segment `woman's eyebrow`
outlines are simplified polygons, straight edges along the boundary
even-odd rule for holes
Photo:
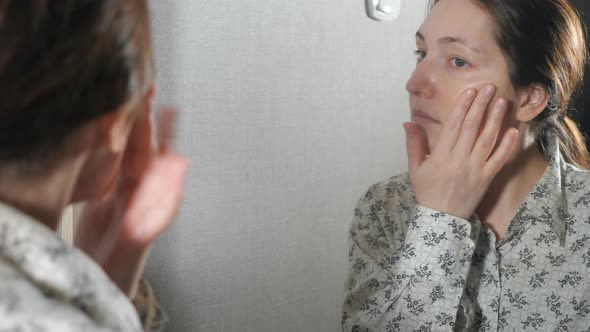
[[[448,36],[447,37],[443,37],[438,39],[437,41],[442,44],[457,43],[462,45],[477,53],[481,53],[480,50],[474,47],[469,46],[466,40],[462,38],[458,37],[454,37]],[[419,40],[425,41],[425,37],[420,31],[416,31],[416,38],[421,39]]]

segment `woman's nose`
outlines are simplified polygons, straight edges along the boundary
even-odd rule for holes
[[[406,84],[406,89],[409,93],[413,95],[417,95],[421,96],[425,98],[431,98],[434,94],[435,88],[435,84],[436,80],[434,71],[430,69],[426,60],[426,58],[416,65],[416,67],[413,72]]]

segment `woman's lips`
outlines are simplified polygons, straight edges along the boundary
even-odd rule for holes
[[[426,113],[420,110],[413,110],[412,113],[412,122],[417,125],[425,125],[436,124],[440,122],[434,119]]]

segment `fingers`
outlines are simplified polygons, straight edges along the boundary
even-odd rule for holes
[[[517,141],[519,132],[514,128],[510,128],[504,134],[498,148],[494,151],[492,155],[488,160],[484,167],[483,171],[485,176],[489,178],[493,178],[507,162],[510,155],[516,146]]]
[[[151,115],[151,104],[147,103],[143,111],[138,114],[130,134],[125,153],[123,165],[123,178],[139,178],[148,166],[156,152],[153,132],[154,130],[154,121]],[[158,112],[157,117],[156,139],[158,147],[156,151],[160,154],[169,153],[172,149],[177,116],[177,111],[172,108],[163,108]]]
[[[167,154],[155,157],[141,182],[134,193],[123,220],[125,242],[139,246],[146,246],[150,244],[169,226],[177,212],[181,201],[188,164],[187,160],[179,155]]]
[[[500,97],[494,104],[487,118],[486,123],[473,149],[472,154],[478,163],[486,162],[496,145],[497,140],[507,108],[507,101]]]
[[[406,132],[406,143],[408,162],[408,170],[410,174],[413,174],[416,169],[423,163],[426,158],[427,150],[427,139],[425,135],[422,130],[415,125],[411,123],[404,123],[404,128]]]
[[[174,134],[176,129],[176,125],[178,114],[177,110],[173,108],[162,108],[158,113],[158,128],[157,132],[158,144],[158,149],[161,154],[166,153],[172,149],[174,141]]]
[[[496,92],[495,86],[491,85],[486,85],[478,95],[466,116],[461,128],[459,136],[457,140],[457,144],[454,150],[465,156],[470,155],[475,143],[478,138],[483,117],[492,99]]]
[[[454,148],[460,133],[463,122],[468,111],[472,105],[478,92],[474,89],[467,89],[460,97],[453,111],[444,126],[442,131],[441,140],[438,145],[440,150],[446,153]]]
[[[133,177],[128,177],[120,182],[120,190],[126,201],[123,219],[123,241],[140,248],[151,244],[167,227],[172,222],[180,204],[188,161],[184,157],[172,152],[175,122],[177,117],[177,111],[171,108],[166,108],[158,111],[157,138],[159,143],[157,153],[147,152],[135,156],[146,159],[141,172],[137,172]],[[129,183],[130,190],[125,190],[124,183]]]

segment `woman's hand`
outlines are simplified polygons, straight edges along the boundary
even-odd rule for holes
[[[172,151],[171,143],[176,113],[173,109],[159,112],[158,131],[159,149],[154,146],[152,137],[153,125],[151,114],[151,107],[145,107],[146,111],[138,114],[127,145],[120,174],[114,189],[100,200],[87,203],[77,226],[75,244],[97,262],[120,288],[131,298],[135,295],[151,245],[171,223],[176,215],[181,201],[187,164],[186,159]]]
[[[496,90],[493,86],[489,86],[478,92],[474,89],[469,89],[462,94],[454,110],[442,129],[440,138],[430,155],[426,156],[427,140],[422,130],[412,123],[405,123],[410,181],[415,192],[418,204],[468,220],[479,205],[491,182],[507,161],[517,142],[518,133],[515,128],[508,129],[502,137],[498,138],[507,106],[507,100],[500,98],[490,105]],[[490,108],[490,112],[484,125],[482,126],[483,115]],[[500,141],[496,148],[496,142]]]

